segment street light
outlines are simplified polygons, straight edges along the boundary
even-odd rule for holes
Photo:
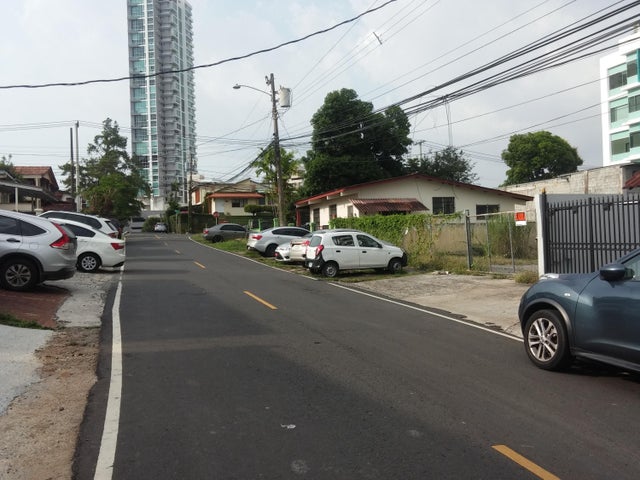
[[[278,124],[277,120],[278,116],[276,95],[275,90],[274,76],[272,72],[269,77],[266,77],[266,82],[271,88],[271,93],[246,85],[237,84],[232,87],[239,90],[242,86],[268,95],[271,97],[272,107],[272,114],[274,125],[274,138],[273,142],[274,148],[274,153],[276,172],[276,184],[278,199],[278,218],[280,227],[285,225],[285,218],[284,211],[285,207],[284,202],[284,194],[282,168],[279,141]]]

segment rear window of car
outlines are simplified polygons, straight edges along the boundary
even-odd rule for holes
[[[67,224],[63,224],[66,228],[70,229],[76,236],[81,237],[93,237],[95,236],[95,232],[86,228],[81,227],[76,225]]]
[[[16,219],[0,216],[0,234],[16,235],[20,235],[20,230],[18,222]]]
[[[338,246],[355,246],[354,243],[352,235],[336,235],[332,237],[332,239],[333,243]]]
[[[22,236],[33,236],[40,235],[46,233],[46,230],[40,227],[24,221],[20,221],[20,227]]]
[[[321,236],[314,235],[311,239],[309,245],[311,247],[315,247],[321,244],[322,240],[322,238]]]

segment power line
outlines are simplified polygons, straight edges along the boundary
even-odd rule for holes
[[[367,15],[383,8],[398,0],[389,0],[378,7],[372,8],[354,17],[334,25],[325,29],[319,30],[300,38],[288,41],[272,47],[256,51],[243,55],[222,60],[217,62],[189,67],[183,69],[169,70],[147,75],[137,75],[106,79],[97,79],[84,81],[70,82],[62,82],[39,84],[5,85],[0,85],[0,89],[10,89],[25,88],[34,89],[38,88],[78,86],[101,83],[107,83],[118,82],[126,80],[157,77],[163,75],[182,73],[217,66],[223,64],[240,60],[279,49],[285,46],[301,42],[318,35],[323,34],[355,21]]]

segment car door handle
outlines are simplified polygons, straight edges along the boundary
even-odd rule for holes
[[[16,243],[20,243],[20,240],[15,238],[9,238],[8,237],[7,242]]]

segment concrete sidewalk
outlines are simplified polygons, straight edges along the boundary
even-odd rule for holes
[[[53,282],[37,287],[36,291],[23,293],[0,290],[0,310],[26,321],[35,321],[49,328],[64,327],[99,327],[110,283],[118,279],[119,272],[104,272],[93,274],[79,272],[70,279]],[[29,385],[39,380],[38,370],[41,365],[34,352],[44,347],[56,332],[52,330],[40,330],[0,325],[0,415],[4,413],[11,402],[25,391]]]

